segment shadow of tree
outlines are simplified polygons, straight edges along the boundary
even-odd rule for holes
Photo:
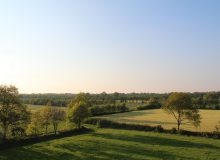
[[[155,145],[161,145],[165,146],[180,147],[197,148],[214,149],[220,150],[220,147],[215,146],[208,144],[199,143],[195,143],[188,141],[183,141],[175,139],[165,138],[165,137],[147,136],[143,136],[139,135],[131,136],[126,135],[126,137],[122,135],[118,134],[114,134],[114,135],[106,133],[100,133],[102,134],[97,133],[93,133],[94,136],[103,137],[101,138],[110,139],[116,139],[126,141],[138,142],[139,143]]]
[[[140,146],[132,145],[134,146],[129,145],[125,145],[112,143],[108,143],[107,145],[101,142],[97,142],[96,140],[91,140],[87,141],[87,144],[91,147],[85,146],[77,146],[72,143],[66,144],[59,147],[67,149],[70,151],[74,152],[79,151],[87,154],[83,159],[88,160],[95,159],[110,160],[114,159],[121,160],[136,160],[157,159],[161,159],[174,160],[179,159],[198,160],[195,158],[186,157],[181,155],[176,155],[166,152],[167,151],[153,150],[147,149]],[[99,157],[96,156],[99,155]]]
[[[79,157],[73,154],[68,153],[64,152],[60,152],[52,150],[53,149],[48,149],[44,148],[41,150],[42,149],[37,149],[34,147],[21,147],[18,149],[16,149],[16,152],[8,152],[8,150],[5,150],[4,156],[0,154],[0,159],[7,160],[59,160],[61,159],[66,160],[79,159]],[[11,154],[12,153],[14,154]]]
[[[198,143],[194,143],[189,141],[179,140],[163,137],[138,135],[136,134],[128,135],[117,133],[112,134],[108,133],[99,132],[89,134],[85,137],[83,136],[74,141],[74,138],[66,139],[57,143],[53,144],[54,141],[47,142],[42,145],[33,145],[11,149],[12,150],[5,150],[2,155],[0,151],[0,160],[61,160],[113,160],[111,159],[120,160],[139,160],[154,159],[175,160],[179,159],[196,160],[199,158],[197,157],[193,157],[192,155],[188,155],[178,154],[178,152],[173,153],[167,150],[163,150],[163,148],[156,148],[144,147],[147,144],[153,145],[164,146],[178,147],[191,148],[195,148],[214,149],[218,151],[220,147],[215,146],[208,144]],[[128,143],[133,142],[135,143]]]

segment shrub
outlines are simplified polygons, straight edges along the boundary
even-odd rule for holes
[[[164,131],[164,130],[161,125],[159,125],[155,127],[155,131],[160,133]]]
[[[175,127],[171,129],[170,132],[170,133],[175,134],[177,133],[177,129]]]
[[[93,116],[104,115],[109,114],[120,113],[125,112],[129,110],[124,103],[120,104],[109,104],[101,105],[90,107],[90,111],[92,115]]]
[[[154,109],[158,109],[162,106],[158,105],[141,105],[143,106],[139,106],[138,105],[137,110],[143,110]]]

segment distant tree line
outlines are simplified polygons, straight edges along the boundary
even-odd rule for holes
[[[89,108],[91,113],[91,115],[96,116],[100,115],[104,115],[117,113],[126,112],[130,110],[128,109],[130,108],[126,107],[125,103],[122,103],[118,104],[106,104],[95,106]]]
[[[142,93],[117,93],[117,92],[109,94],[108,94],[104,92],[103,93],[97,94],[91,94],[87,93],[88,98],[88,102],[94,106],[102,105],[104,104],[125,103],[125,104],[130,103],[135,103],[140,104],[138,109],[151,108],[157,108],[162,105],[164,101],[168,98],[169,94]],[[71,102],[72,98],[76,96],[76,94],[21,94],[20,97],[21,101],[26,104],[41,105],[54,106],[58,106],[67,107],[70,102]],[[220,92],[196,92],[190,94],[192,97],[192,104],[195,108],[200,109],[220,109]],[[154,105],[148,104],[149,100],[158,101],[153,104]]]

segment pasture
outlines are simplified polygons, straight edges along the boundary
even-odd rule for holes
[[[44,107],[46,106],[44,105],[35,105],[27,104],[27,108],[30,112],[34,112],[39,110],[43,108]],[[66,110],[67,108],[67,107],[53,106],[51,107],[57,107],[61,109]]]
[[[176,135],[164,134],[149,132],[132,131],[109,129],[96,129],[95,132],[82,135],[75,136],[43,142],[36,144],[0,151],[0,160],[35,160],[39,159],[44,160],[58,160],[62,159],[69,160],[110,160],[114,159],[131,160],[159,160],[163,159],[176,160],[182,159],[195,160],[210,160],[219,159],[220,155],[220,140],[209,139],[205,138],[191,137]]]
[[[170,128],[176,127],[176,122],[175,118],[171,115],[169,115],[164,111],[161,109],[153,109],[149,110],[135,111],[130,112],[115,114],[102,116],[98,116],[98,118],[106,119],[124,123],[130,123],[148,125],[153,125],[151,126],[160,125],[167,129],[172,129]],[[197,128],[192,125],[188,122],[184,121],[182,126],[180,127],[183,129],[193,131],[197,131],[201,132],[204,131],[211,132],[215,130],[215,126],[220,119],[220,110],[200,110],[201,120],[201,122],[200,127]]]

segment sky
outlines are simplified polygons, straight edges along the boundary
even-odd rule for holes
[[[99,93],[104,91],[109,93],[116,92],[154,92],[159,93],[179,91],[184,92],[209,91],[220,91],[220,0],[186,0],[182,1],[176,0],[82,0],[78,1],[70,0],[0,0],[0,84],[5,85],[14,85],[19,89],[20,93],[75,93],[82,92]]]

